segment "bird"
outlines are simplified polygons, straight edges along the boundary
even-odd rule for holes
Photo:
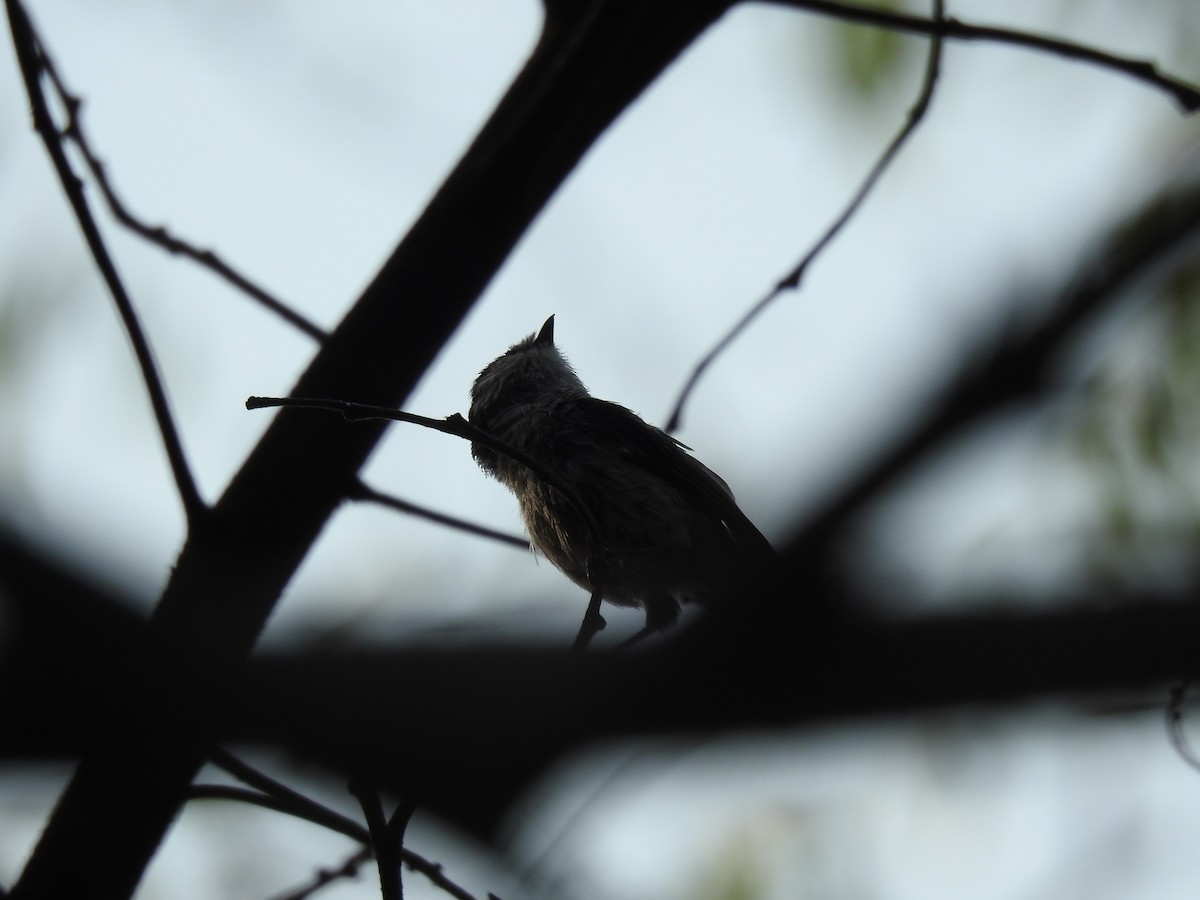
[[[474,441],[470,452],[483,471],[505,485],[516,496],[532,548],[592,596],[597,631],[605,625],[599,614],[600,599],[618,606],[642,608],[646,625],[629,642],[668,628],[677,621],[682,602],[710,602],[735,591],[778,561],[771,544],[739,508],[727,483],[690,453],[692,449],[622,405],[592,396],[554,341],[555,316],[551,315],[537,332],[525,337],[484,367],[472,385],[468,422],[517,453],[511,455],[486,442]],[[590,639],[586,618],[576,646]],[[538,464],[536,471],[516,458],[519,454]]]

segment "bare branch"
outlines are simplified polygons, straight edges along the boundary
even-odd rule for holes
[[[194,529],[180,554],[139,646],[145,651],[129,659],[119,695],[137,709],[138,721],[103,732],[112,739],[88,748],[54,809],[12,893],[15,898],[94,895],[100,884],[111,897],[130,897],[214,743],[248,657],[276,603],[384,431],[378,423],[346,429],[317,416],[278,415],[228,485],[203,529]],[[291,392],[297,396],[358,397],[384,406],[399,407],[562,181],[615,118],[727,9],[730,0],[692,0],[684,4],[669,2],[567,4],[547,16],[540,40],[492,115],[417,220],[325,341]],[[145,704],[140,700],[160,691],[164,702]]]
[[[723,733],[949,704],[1002,704],[1033,696],[1062,698],[1071,694],[1154,686],[1198,667],[1187,629],[1200,622],[1200,608],[1183,600],[1187,589],[1170,598],[1130,597],[1089,610],[1082,599],[1068,611],[1032,614],[946,615],[910,621],[815,624],[801,611],[803,596],[778,620],[738,619],[738,611],[706,616],[646,653],[572,654],[560,648],[518,644],[445,648],[436,646],[264,656],[258,659],[232,726],[246,738],[276,740],[341,771],[370,771],[385,788],[402,793],[421,785],[431,810],[480,835],[490,835],[510,804],[558,759],[577,748],[623,734]],[[481,757],[476,747],[479,733],[497,736]],[[403,717],[370,715],[381,705],[405,711]],[[382,693],[357,700],[363,684],[378,685]],[[688,683],[686,693],[646,686]],[[438,721],[440,728],[411,729],[412,722]],[[782,693],[762,690],[764,684],[792,686]],[[421,691],[403,689],[417,681]]]
[[[357,877],[360,868],[373,857],[369,847],[363,847],[347,858],[341,865],[334,869],[320,868],[307,885],[276,896],[271,900],[306,900],[325,887],[339,880]]]
[[[968,430],[1015,403],[1047,397],[1055,367],[1085,328],[1127,295],[1130,287],[1200,241],[1200,182],[1191,180],[1168,188],[1119,223],[1083,264],[1058,286],[1043,290],[1043,317],[995,336],[990,334],[964,348],[957,375],[948,379],[944,389],[910,424],[910,430],[831,497],[809,521],[788,552],[811,562],[828,558],[829,545],[852,520],[889,489]]]
[[[704,372],[762,312],[786,290],[796,290],[808,267],[843,228],[925,115],[937,77],[943,39],[998,42],[1054,54],[1067,58],[1086,62],[1130,76],[1171,94],[1187,114],[1200,109],[1200,89],[1177,78],[1160,73],[1152,62],[1127,58],[1068,41],[1011,29],[969,24],[944,15],[943,3],[938,0],[931,19],[827,0],[773,0],[777,3],[867,25],[925,35],[932,39],[925,78],[920,95],[905,124],[868,175],[844,211],[794,269],[763,297],[755,303],[700,361],[690,374],[667,420],[666,430],[673,433],[681,424],[683,408]]]
[[[1200,110],[1200,88],[1174,76],[1161,73],[1153,62],[1125,57],[1062,39],[999,27],[974,25],[952,17],[938,20],[829,0],[770,0],[774,3],[863,24],[910,33],[963,41],[981,41],[1006,44],[1047,53],[1090,64],[1133,78],[1170,95],[1187,114]]]
[[[188,522],[192,525],[207,509],[192,475],[150,346],[128,293],[104,242],[83,191],[82,184],[72,168],[64,150],[62,134],[54,123],[41,83],[41,76],[48,66],[48,55],[20,0],[5,0],[14,44],[32,111],[34,127],[41,137],[85,238],[93,258],[110,292],[131,343],[148,393],[155,418]]]
[[[191,799],[225,799],[251,803],[303,819],[344,835],[367,846],[372,843],[369,830],[357,822],[311,799],[255,768],[226,750],[218,749],[212,755],[212,762],[253,789],[248,791],[234,787],[214,785],[197,786],[192,789]],[[442,866],[404,847],[402,843],[399,849],[401,861],[410,869],[421,874],[444,891],[459,900],[475,900],[471,894],[445,876]]]
[[[269,807],[319,825],[356,840],[365,842],[369,839],[366,830],[361,825],[325,806],[314,801],[246,763],[228,751],[218,747],[212,754],[211,762],[253,789],[255,793],[268,798],[272,801]],[[246,799],[242,797],[234,797],[230,799]]]
[[[907,141],[923,120],[928,110],[938,78],[942,51],[942,40],[939,33],[934,33],[930,44],[925,73],[918,97],[909,111],[905,122],[869,172],[843,211],[793,269],[744,314],[741,318],[695,366],[681,391],[665,427],[666,432],[674,432],[680,427],[683,408],[704,372],[771,303],[787,290],[796,290],[809,266],[841,231],[853,216]],[[943,21],[944,0],[934,0],[934,23]]]
[[[381,492],[360,481],[354,487],[351,499],[375,503],[408,514],[420,517],[455,529],[528,550],[531,546],[526,539],[489,528]]]
[[[245,803],[285,814],[318,825],[355,840],[366,841],[366,831],[361,825],[316,803],[309,801],[299,804],[287,799],[260,792],[256,790],[229,785],[209,784],[198,784],[189,788],[187,795],[188,800],[224,800]]]
[[[150,226],[134,215],[122,201],[111,184],[105,165],[94,152],[83,128],[81,112],[83,103],[80,97],[70,92],[50,59],[43,54],[43,65],[68,115],[68,122],[61,134],[77,146],[115,219],[125,227],[171,254],[184,256],[212,272],[300,331],[319,342],[327,335],[322,329],[227,264],[212,250],[200,249],[169,232],[165,226]]]
[[[349,422],[360,422],[378,420],[403,422],[417,425],[483,445],[523,465],[546,484],[558,491],[575,505],[581,514],[591,520],[591,514],[587,505],[578,500],[573,490],[538,460],[479,428],[456,412],[441,420],[393,409],[337,399],[293,397],[286,398],[251,396],[244,403],[248,410],[279,407],[311,408],[338,412]]]

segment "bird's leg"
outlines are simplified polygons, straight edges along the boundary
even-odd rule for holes
[[[618,651],[623,650],[654,634],[668,629],[677,621],[680,610],[678,601],[672,596],[668,595],[651,595],[642,601],[646,616],[645,626],[637,632],[617,645],[614,649]]]
[[[585,651],[594,635],[606,627],[606,622],[599,612],[604,593],[600,590],[594,590],[591,595],[588,607],[573,646],[573,651],[581,653]]]

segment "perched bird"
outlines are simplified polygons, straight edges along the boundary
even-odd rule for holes
[[[472,386],[469,422],[536,462],[553,487],[519,461],[477,441],[471,452],[482,469],[506,485],[516,495],[533,548],[592,596],[597,609],[600,596],[615,605],[644,608],[647,623],[639,636],[673,625],[683,601],[704,601],[735,589],[777,561],[769,542],[739,509],[726,482],[688,453],[688,447],[621,405],[592,397],[554,342],[554,319],[552,315],[537,334],[530,334],[484,368]]]

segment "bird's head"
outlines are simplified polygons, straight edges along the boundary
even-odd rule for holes
[[[528,335],[486,366],[475,380],[471,392],[470,420],[484,427],[499,414],[527,405],[549,403],[587,395],[587,390],[554,342],[554,318],[552,314],[537,333]]]

